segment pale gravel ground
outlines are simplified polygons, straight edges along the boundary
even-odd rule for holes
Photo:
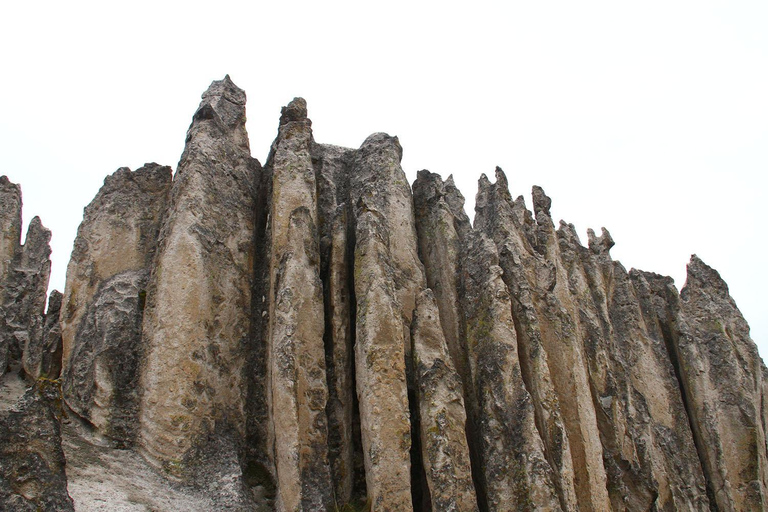
[[[74,501],[76,512],[100,512],[105,510],[125,512],[154,511],[208,511],[217,510],[216,505],[199,490],[189,489],[171,483],[160,475],[136,453],[128,450],[118,450],[98,445],[96,440],[73,420],[63,425],[63,445],[67,461],[68,492]]]
[[[27,388],[26,384],[16,371],[12,371],[3,376],[0,380],[0,411],[6,411],[12,409],[18,401],[24,394]]]

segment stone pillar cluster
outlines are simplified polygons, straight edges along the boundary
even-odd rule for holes
[[[49,232],[34,218],[21,246],[20,187],[0,178],[2,310],[0,317],[0,373],[17,369],[32,379],[61,377],[64,406],[115,448],[136,450],[164,476],[179,483],[202,482],[216,465],[240,465],[239,491],[252,509],[290,511],[346,510],[355,505],[376,511],[647,510],[761,510],[768,507],[768,452],[766,444],[768,373],[749,335],[749,329],[718,273],[693,256],[685,286],[679,294],[668,277],[625,268],[608,254],[614,242],[606,229],[582,245],[572,225],[552,222],[550,199],[539,186],[532,190],[532,212],[521,196],[513,200],[504,171],[480,178],[473,224],[464,210],[464,199],[452,181],[422,170],[411,187],[401,166],[402,149],[396,136],[374,133],[357,150],[316,143],[304,100],[298,97],[283,108],[276,139],[264,166],[251,157],[245,125],[245,94],[228,77],[211,85],[194,115],[177,170],[155,164],[114,172],[85,211],[68,268],[65,294],[51,293],[47,315],[43,310],[50,266]]]

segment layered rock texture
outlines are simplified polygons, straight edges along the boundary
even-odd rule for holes
[[[5,373],[0,391],[0,507],[16,510],[274,510],[477,511],[548,510],[580,511],[765,510],[768,506],[768,457],[765,407],[768,373],[723,279],[695,255],[690,261],[686,286],[679,293],[669,278],[624,267],[609,256],[613,240],[605,228],[582,245],[572,225],[552,221],[551,200],[539,186],[532,189],[532,212],[521,196],[513,200],[504,171],[480,178],[473,224],[453,180],[422,170],[411,187],[400,164],[403,150],[396,136],[374,133],[355,150],[315,142],[305,100],[297,97],[282,110],[276,138],[264,166],[251,157],[245,125],[245,94],[227,77],[210,85],[194,115],[177,170],[151,163],[135,171],[118,168],[86,209],[68,268],[65,293],[52,292],[45,312],[51,234],[34,218],[21,246],[21,188],[0,178],[0,283],[0,373]]]

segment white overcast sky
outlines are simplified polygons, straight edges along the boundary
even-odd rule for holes
[[[22,186],[25,224],[36,214],[53,232],[53,288],[63,289],[67,261],[84,206],[93,198],[105,177],[123,165],[134,169],[151,160],[176,167],[191,117],[209,83],[227,74],[248,93],[248,127],[253,155],[263,162],[277,130],[280,108],[297,95],[307,99],[316,141],[356,147],[372,132],[383,131],[398,136],[404,149],[403,166],[412,181],[420,168],[455,177],[472,215],[478,177],[500,165],[508,175],[512,194],[530,196],[531,185],[538,184],[553,198],[553,216],[575,224],[585,243],[587,228],[608,227],[617,243],[611,254],[625,265],[672,276],[681,288],[692,252],[722,273],[764,356],[768,353],[768,272],[766,268],[768,204],[768,1],[524,2],[300,2],[164,1],[88,2],[74,1],[7,1],[0,4],[0,96],[5,99],[0,119],[0,172]]]

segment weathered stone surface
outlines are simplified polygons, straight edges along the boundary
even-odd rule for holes
[[[139,389],[138,385],[141,350],[141,334],[142,318],[148,274],[146,270],[133,271],[129,270],[116,275],[102,283],[81,319],[74,347],[63,375],[63,390],[68,406],[81,417],[85,419],[102,434],[113,440],[118,447],[130,446],[135,442],[138,422]]]
[[[74,511],[73,503],[67,492],[67,481],[65,471],[65,460],[61,444],[60,414],[61,410],[61,397],[59,387],[50,381],[40,381],[36,386],[25,391],[22,382],[9,382],[18,378],[10,374],[0,381],[0,510],[24,512],[51,511]],[[9,396],[9,388],[16,388],[24,394],[20,396]]]
[[[0,283],[2,287],[0,291],[0,377],[6,372],[9,362],[9,353],[10,337],[9,328],[6,324],[5,299],[5,290],[10,284],[11,265],[20,250],[22,202],[21,197],[21,190],[19,185],[11,183],[6,176],[1,176],[0,181],[0,226],[2,226],[0,233]]]
[[[422,169],[413,185],[413,191],[419,247],[419,255],[424,264],[427,286],[432,289],[440,311],[440,319],[452,361],[462,379],[469,376],[467,352],[460,326],[461,313],[459,309],[458,284],[459,278],[458,262],[462,247],[462,242],[471,229],[468,217],[464,211],[464,198],[455,186],[451,176],[444,183],[439,175]]]
[[[241,439],[245,432],[244,401],[247,393],[243,374],[251,311],[251,286],[254,252],[254,191],[259,163],[251,159],[245,127],[245,94],[227,78],[213,83],[205,93],[187,134],[187,142],[174,179],[169,206],[161,229],[157,252],[148,290],[143,326],[145,353],[140,382],[140,443],[144,456],[180,477],[186,477],[195,465],[195,455],[205,448],[207,434],[231,432]]]
[[[61,327],[63,343],[63,360],[65,368],[77,341],[76,337],[81,321],[99,288],[105,281],[122,272],[148,269],[156,251],[158,232],[167,203],[171,182],[171,167],[150,163],[133,172],[126,168],[121,168],[107,178],[93,201],[85,208],[83,220],[80,225],[68,266],[61,318]]]
[[[15,510],[73,510],[66,485],[78,510],[345,510],[358,507],[378,511],[439,510],[761,510],[767,508],[768,454],[766,441],[768,373],[749,337],[748,327],[716,272],[693,257],[686,286],[679,295],[670,278],[631,270],[610,259],[611,237],[606,230],[583,247],[572,225],[552,223],[550,197],[534,186],[532,212],[510,196],[505,175],[497,169],[495,185],[481,177],[474,229],[463,210],[464,199],[451,181],[420,171],[412,193],[400,165],[402,150],[396,137],[374,133],[356,150],[314,142],[304,100],[295,99],[285,109],[265,168],[251,157],[245,127],[245,94],[227,77],[210,85],[193,119],[177,173],[152,163],[134,172],[119,168],[86,209],[69,266],[65,296],[54,292],[43,315],[49,268],[49,233],[36,218],[22,246],[20,188],[0,177],[0,374],[0,414],[0,508]],[[63,358],[64,398],[71,412],[64,433],[69,482],[64,478],[58,415],[63,404],[55,389]],[[24,380],[37,379],[37,391],[28,393]]]
[[[22,219],[22,208],[21,189],[19,185],[10,182],[6,176],[0,176],[0,225],[3,229],[0,233],[0,282],[5,282],[12,261],[16,255],[20,247]]]
[[[672,325],[671,340],[694,434],[707,481],[710,498],[720,511],[743,510],[762,510],[768,507],[768,456],[766,452],[766,379],[768,373],[749,334],[749,328],[730,295],[727,286],[718,273],[694,255],[689,263],[686,283],[680,293],[678,302],[672,289],[665,290],[672,309],[678,316]]]
[[[63,359],[63,393],[69,408],[119,447],[131,446],[135,443],[138,424],[139,367],[142,354],[141,331],[148,277],[157,246],[158,233],[167,203],[171,184],[171,168],[150,163],[132,172],[127,168],[121,168],[107,178],[95,198],[85,209],[83,221],[79,227],[68,269],[61,316],[61,331]]]
[[[43,323],[42,334],[37,343],[30,341],[24,354],[23,361],[25,373],[33,379],[44,377],[51,379],[58,379],[61,371],[62,361],[62,342],[59,318],[63,296],[59,291],[54,290],[49,294],[48,304]]]
[[[562,261],[568,273],[568,286],[579,308],[579,319],[603,449],[603,458],[608,478],[608,488],[613,510],[709,510],[703,475],[688,422],[681,421],[686,415],[678,384],[663,337],[657,329],[649,328],[644,319],[635,289],[624,267],[610,258],[609,251],[614,242],[606,229],[599,238],[589,229],[589,249],[582,246],[573,226],[562,223],[557,233]]]
[[[323,291],[321,282],[315,174],[310,153],[312,141],[311,123],[307,117],[306,102],[298,97],[283,109],[278,136],[267,164],[272,173],[271,234],[271,275],[269,343],[268,351],[275,457],[278,490],[277,505],[278,510],[325,510],[333,504],[333,490],[328,459],[328,435],[325,409],[328,395],[325,370]]]
[[[503,271],[502,277],[510,292],[513,318],[517,334],[522,377],[534,403],[536,423],[544,443],[545,455],[555,473],[555,483],[563,510],[607,510],[610,506],[606,490],[597,429],[583,361],[580,356],[578,339],[574,339],[574,321],[560,303],[559,297],[554,293],[557,281],[556,266],[539,251],[535,224],[521,197],[512,202],[506,179],[501,169],[496,169],[496,183],[492,185],[484,175],[480,178],[476,204],[475,229],[486,233],[495,243],[499,252],[499,264]],[[580,413],[587,414],[587,421],[581,421]]]
[[[51,232],[42,225],[39,217],[34,217],[28,227],[24,245],[19,248],[10,264],[0,295],[2,309],[0,313],[0,352],[7,354],[6,365],[21,365],[27,371],[33,371],[31,367],[27,370],[28,362],[25,357],[28,347],[32,347],[32,352],[36,352],[42,341],[45,306],[51,263],[49,258],[51,253],[50,244]],[[0,355],[1,363],[4,355]]]
[[[412,327],[413,355],[418,405],[422,458],[428,484],[432,510],[477,511],[478,507],[471,471],[469,450],[466,435],[466,413],[464,405],[462,382],[452,363],[441,325],[439,312],[432,290],[426,290],[419,295]]]
[[[411,433],[405,358],[410,355],[410,327],[417,294],[424,286],[423,270],[418,259],[414,217],[410,191],[400,164],[402,151],[397,138],[380,133],[369,136],[356,154],[352,166],[350,192],[350,201],[354,206],[355,240],[354,267],[354,288],[357,305],[355,355],[357,392],[360,406],[360,417],[368,498],[374,510],[389,511],[411,510],[410,453]]]
[[[483,488],[484,499],[489,510],[561,510],[552,468],[544,455],[544,447],[536,427],[534,405],[524,383],[521,371],[509,292],[503,280],[496,247],[481,231],[468,235],[462,258],[462,270],[461,293],[474,403],[470,416],[474,424],[474,433],[479,449],[479,473]]]

